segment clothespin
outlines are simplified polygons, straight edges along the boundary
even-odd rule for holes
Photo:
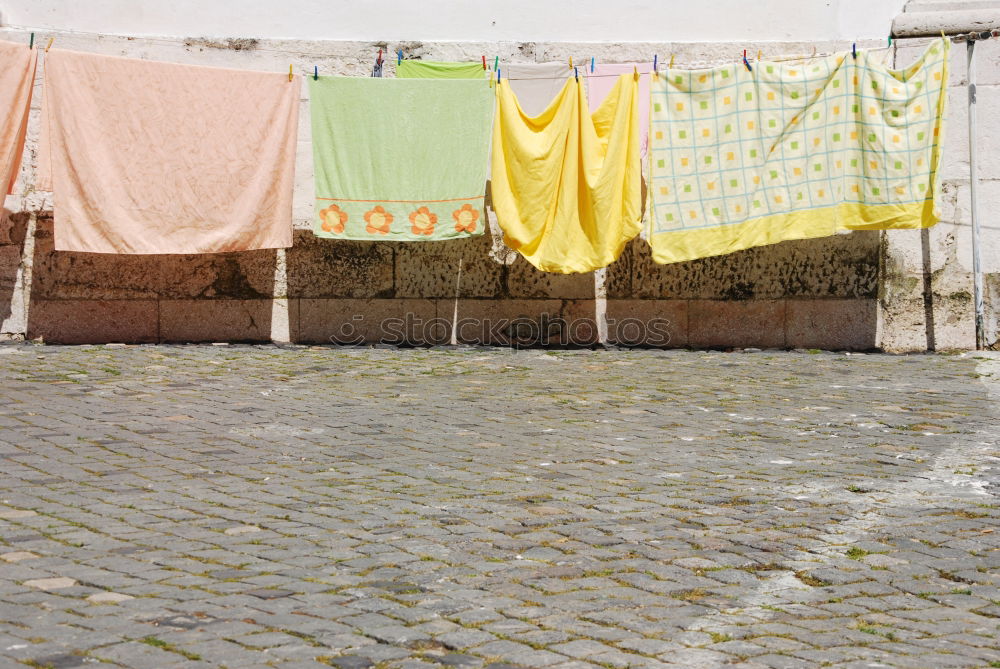
[[[380,47],[378,54],[377,60],[376,61],[376,65],[380,65],[382,62],[382,50]]]
[[[671,54],[670,62],[669,63],[668,68],[672,69],[674,66],[674,54]]]
[[[655,72],[657,71],[658,55],[654,54],[653,69],[654,73]]]
[[[852,56],[855,60],[857,58],[856,45],[856,43],[853,43],[852,46]]]
[[[596,58],[592,57],[591,62],[590,72],[593,73],[595,68],[595,59]]]
[[[293,66],[294,65],[290,64],[288,78],[289,82],[293,81]]]
[[[499,72],[499,58],[497,55],[495,58],[494,69],[495,71]]]
[[[569,58],[569,68],[572,69],[573,69],[573,60],[571,55]]]
[[[752,72],[752,68],[747,59],[746,54],[746,50],[744,50],[743,55],[743,61],[748,71]]]
[[[578,81],[578,68],[574,67],[574,75],[577,81]]]
[[[891,33],[888,37],[888,46],[891,47],[892,45],[892,37]]]
[[[400,64],[403,58],[403,53],[401,48],[397,52],[397,66]]]
[[[35,39],[35,34],[33,31],[30,35],[29,45],[29,49],[33,49],[34,37]]]
[[[482,55],[482,66],[485,72],[486,69],[487,71],[487,66],[485,56],[486,55]]]
[[[497,74],[497,81],[498,85],[500,83],[501,73],[500,69],[498,66],[496,70]]]
[[[314,64],[314,80],[318,80],[318,66],[315,66]]]
[[[757,61],[760,62],[762,58],[762,51],[760,48],[758,51],[757,57]]]
[[[53,43],[55,38],[51,37],[45,49],[46,54],[47,53],[51,47]]]

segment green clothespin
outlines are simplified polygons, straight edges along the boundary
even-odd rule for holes
[[[33,31],[30,35],[29,45],[29,49],[33,49],[34,37],[35,39],[35,34]]]

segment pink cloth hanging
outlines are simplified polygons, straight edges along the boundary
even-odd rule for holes
[[[5,194],[12,193],[19,169],[23,151],[37,59],[37,49],[30,49],[24,44],[0,41],[0,105],[0,181],[3,185]]]
[[[292,193],[301,86],[298,76],[291,82],[288,75],[175,64],[52,49],[46,53],[39,187],[54,192],[55,248],[61,251],[136,254],[179,254],[225,252],[292,246]]]

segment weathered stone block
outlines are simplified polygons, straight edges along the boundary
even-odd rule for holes
[[[32,298],[29,305],[27,338],[43,338],[46,342],[71,344],[116,342],[133,343],[148,343],[157,341],[158,324],[157,305],[156,300],[114,300],[106,299],[50,300]]]
[[[294,246],[286,251],[287,265],[288,296],[303,298],[394,298],[394,259],[397,245],[385,242],[331,240],[316,238],[311,231],[296,231],[294,235]]]
[[[689,346],[697,348],[732,347],[785,347],[784,323],[785,319],[785,300],[750,300],[744,301],[692,300],[689,305]]]
[[[556,274],[543,272],[535,268],[522,257],[518,256],[508,269],[507,280],[507,293],[512,298],[577,299],[594,298],[594,278],[592,272],[577,274]]]
[[[160,300],[159,305],[159,325],[160,341],[172,342],[237,341],[270,341],[272,304],[270,299],[191,299],[187,300]]]
[[[589,346],[597,343],[597,332],[593,300],[558,300],[552,299],[488,300],[465,299],[458,302],[458,323],[456,331],[458,343],[505,346],[518,345],[569,346]],[[454,302],[444,300],[439,302],[440,310],[449,309],[441,315],[451,323]]]
[[[628,247],[626,256],[608,270],[608,296],[619,298],[692,298],[729,300],[776,299],[788,296],[859,297],[874,296],[877,289],[878,254],[878,232],[858,231],[853,233],[816,239],[796,240],[744,250],[727,255],[664,265],[654,263],[647,243],[633,243]]]
[[[77,299],[82,300],[116,300],[154,298],[158,295],[161,284],[161,264],[164,256],[152,255],[121,255],[67,252],[54,250],[52,218],[39,218],[36,229],[31,290],[32,299],[53,300]]]
[[[395,296],[403,298],[445,298],[458,296],[469,298],[497,298],[502,296],[503,291],[505,267],[488,256],[493,242],[488,234],[453,241],[399,244],[395,254]],[[459,263],[462,271],[459,276]]]
[[[450,327],[447,322],[438,320],[435,301],[420,299],[387,299],[299,299],[299,322],[295,341],[306,343],[331,344],[370,344],[379,343],[402,344],[446,344],[450,339]]]
[[[684,348],[688,342],[688,300],[646,300],[608,299],[606,312],[608,323],[608,343],[625,346],[649,346],[667,348]]]
[[[159,294],[161,298],[169,299],[202,298],[214,299],[223,298],[246,299],[269,298],[274,295],[275,249],[242,252],[194,255],[162,255],[159,265],[162,278]]]
[[[786,346],[794,348],[869,350],[877,346],[877,301],[873,299],[788,299],[786,303]]]

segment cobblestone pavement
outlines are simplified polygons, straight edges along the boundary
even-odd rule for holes
[[[0,666],[76,667],[101,662],[128,667],[561,667],[999,667],[1000,656],[1000,359],[970,355],[893,356],[762,352],[410,350],[212,346],[54,347],[0,346]]]

